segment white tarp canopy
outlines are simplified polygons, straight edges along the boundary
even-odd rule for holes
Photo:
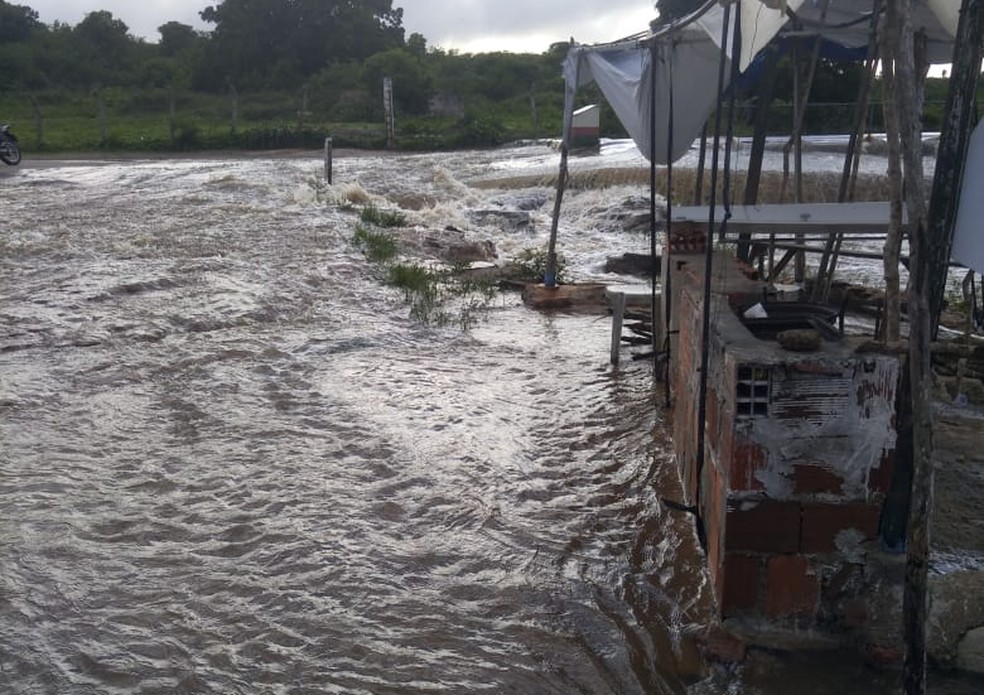
[[[967,154],[951,253],[952,260],[978,272],[984,274],[984,120],[976,126],[972,135]]]
[[[754,59],[772,40],[788,21],[788,15],[774,2],[763,3],[757,0],[747,0],[739,4],[742,43],[739,69],[743,73]],[[723,31],[724,12],[719,6],[695,20],[706,32],[719,47]],[[795,12],[810,4],[811,0],[786,0],[786,6],[788,10]],[[729,39],[728,43],[724,48],[729,58],[731,57],[733,39]],[[734,32],[734,14],[732,15],[730,32]],[[770,4],[778,6],[771,9]]]
[[[825,38],[847,47],[865,47],[869,41],[872,0],[830,0],[824,15],[822,0],[809,0],[795,11],[796,17],[801,20],[805,32],[820,32]],[[961,0],[914,0],[912,10],[914,32],[923,32],[927,40],[927,57],[931,63],[949,63],[953,56],[953,39],[956,34]]]
[[[567,140],[576,87],[596,82],[612,108],[642,153],[648,157],[654,145],[656,163],[666,164],[670,133],[669,122],[669,93],[673,93],[674,132],[671,160],[677,159],[687,152],[715,105],[718,81],[719,49],[699,30],[689,30],[670,45],[662,44],[657,47],[655,69],[653,63],[654,52],[646,44],[614,45],[606,49],[572,49],[563,67],[567,85],[564,134]],[[659,97],[653,114],[653,89]],[[679,71],[676,67],[686,66],[686,72]],[[649,137],[655,135],[655,143]]]
[[[715,106],[717,98],[725,10],[715,3],[706,3],[697,21],[654,37],[602,46],[572,46],[564,65],[566,88],[564,138],[568,139],[576,89],[594,81],[642,153],[649,158],[653,151],[655,163],[664,164],[677,159],[687,152]],[[742,5],[743,40],[740,67],[743,71],[755,56],[775,35],[786,20],[781,9],[771,9],[756,0],[746,0]],[[790,7],[794,8],[809,0],[789,0]],[[725,68],[725,87],[731,71],[728,59]],[[673,131],[670,127],[670,104],[672,100]],[[731,52],[731,39],[725,49],[727,57]]]
[[[718,97],[718,76],[725,11],[716,1],[710,0],[693,17],[645,38],[598,46],[572,45],[563,66],[566,85],[564,137],[568,142],[576,89],[594,80],[643,155],[661,165],[676,160],[687,152],[714,108]],[[744,0],[739,3],[742,41],[739,68],[743,72],[756,56],[781,31],[790,31],[791,22],[782,5],[802,23],[804,33],[820,33],[826,38],[851,48],[868,45],[872,0],[829,0],[824,14],[822,0]],[[914,27],[927,33],[929,60],[942,63],[951,60],[960,0],[916,0]],[[730,60],[725,61],[725,86],[731,73]],[[723,50],[730,59],[732,41],[729,37]],[[670,128],[670,102],[674,128]]]

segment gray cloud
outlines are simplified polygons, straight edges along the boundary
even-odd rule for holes
[[[653,0],[393,0],[395,6],[404,8],[404,26],[408,33],[422,33],[430,46],[467,51],[488,50],[514,50],[545,51],[553,41],[565,40],[573,35],[580,42],[593,42],[613,40],[646,28],[646,22],[655,15]],[[160,39],[156,28],[168,21],[178,21],[204,30],[207,26],[200,21],[199,12],[209,5],[219,4],[219,0],[153,0],[149,2],[129,0],[20,0],[17,4],[24,4],[38,10],[41,21],[50,24],[57,20],[75,25],[90,11],[106,10],[127,24],[132,34],[154,42]]]
[[[573,35],[579,42],[594,42],[618,39],[625,35],[646,29],[648,21],[655,16],[654,3],[650,0],[535,0],[462,0],[452,3],[443,0],[408,0],[397,4],[404,7],[404,25],[409,32],[418,32],[425,36],[431,46],[460,47],[485,37],[549,37],[546,44],[535,50],[546,50],[552,41],[566,40]]]

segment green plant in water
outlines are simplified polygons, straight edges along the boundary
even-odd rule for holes
[[[423,323],[440,327],[457,326],[464,330],[471,328],[488,309],[497,292],[497,286],[490,281],[470,278],[462,274],[465,267],[459,266],[449,269],[433,270],[418,264],[393,264],[388,268],[387,284],[403,290],[405,299],[410,305],[410,316]]]
[[[511,279],[526,282],[543,282],[547,266],[548,250],[541,248],[525,248],[513,262],[514,271]],[[557,283],[565,283],[564,271],[566,264],[565,258],[558,254],[556,260],[555,278]]]
[[[381,227],[403,227],[407,225],[407,220],[405,215],[399,211],[391,210],[381,210],[374,205],[368,205],[362,209],[360,216],[360,220],[368,224],[372,224]]]
[[[411,302],[416,296],[430,303],[438,298],[438,274],[418,264],[394,264],[388,268],[387,284],[403,290],[405,294],[405,298]]]
[[[388,263],[397,255],[397,244],[394,238],[385,232],[373,230],[361,224],[357,224],[352,242],[362,250],[370,261],[377,263]]]
[[[403,290],[405,300],[410,306],[410,316],[423,323],[441,327],[458,326],[465,331],[478,322],[480,316],[486,312],[498,291],[497,284],[488,279],[471,277],[467,272],[468,264],[459,264],[449,268],[432,269],[418,263],[398,263],[393,260],[397,257],[398,245],[391,233],[374,229],[365,223],[365,213],[363,210],[363,221],[356,223],[352,243],[363,251],[367,259],[382,267],[384,284]]]

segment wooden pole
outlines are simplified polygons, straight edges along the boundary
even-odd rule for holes
[[[108,132],[106,106],[101,93],[101,87],[97,86],[93,91],[93,95],[95,96],[97,103],[99,129],[100,133],[100,147],[105,147],[108,142]]]
[[[32,113],[35,129],[35,145],[40,150],[43,146],[43,119],[39,101],[33,94],[29,96],[32,106]]]
[[[610,363],[616,366],[619,362],[622,330],[626,305],[626,294],[623,292],[616,292],[613,298],[612,331],[610,349]]]
[[[899,29],[895,13],[889,12],[884,35],[885,46],[883,52],[887,58],[883,63],[883,80],[886,97],[883,107],[887,144],[887,172],[890,185],[890,213],[888,229],[883,249],[883,270],[885,285],[885,295],[884,318],[881,325],[881,337],[887,342],[897,341],[900,336],[901,308],[901,282],[899,268],[899,260],[901,252],[903,205],[903,183],[900,116],[898,106],[892,97],[896,92],[897,75],[895,58],[898,54]]]
[[[385,117],[387,149],[393,149],[395,145],[395,120],[392,79],[384,76],[383,85],[384,112]]]
[[[538,133],[538,117],[536,93],[537,91],[537,83],[535,80],[531,82],[529,96],[529,100],[531,115],[531,124],[534,136],[535,138]]]
[[[326,137],[324,145],[324,173],[326,181],[331,186],[333,182],[333,145],[331,137]]]
[[[872,7],[872,14],[869,32],[868,54],[860,84],[853,121],[838,193],[838,202],[842,203],[854,199],[854,189],[861,153],[860,141],[865,129],[870,102],[871,88],[875,80],[879,54],[878,35],[878,20],[882,13],[881,8],[882,0],[874,0]],[[824,247],[818,267],[812,300],[826,302],[829,297],[831,286],[842,244],[842,234],[831,235]]]
[[[780,197],[784,196],[789,173],[789,154],[793,149],[795,167],[794,176],[795,202],[802,203],[803,197],[802,135],[806,111],[819,60],[821,44],[821,36],[818,32],[814,39],[809,63],[803,67],[801,51],[802,46],[800,41],[794,42],[794,66],[793,70],[794,84],[794,121],[791,136],[783,148],[783,178]],[[794,278],[796,283],[802,283],[805,278],[805,253],[796,252]],[[821,31],[825,25],[829,0],[822,0],[819,21]],[[803,244],[800,239],[797,244]]]
[[[239,102],[239,94],[231,79],[228,84],[229,88],[231,105],[231,129],[234,134],[237,130],[238,126]]]
[[[566,186],[568,175],[568,148],[566,140],[560,145],[561,155],[553,212],[548,248],[546,266],[544,274],[544,286],[549,287],[557,287],[557,267],[556,244],[559,226],[559,219],[563,196]]]
[[[701,132],[700,139],[694,197],[694,205],[698,206],[703,204],[703,182],[705,169],[707,144],[708,126],[706,121]]]
[[[748,171],[743,199],[743,205],[756,205],[758,196],[768,127],[768,119],[773,101],[778,68],[781,56],[777,47],[767,48],[763,78],[759,81],[754,118],[754,133],[749,158]],[[739,245],[739,257],[747,260],[749,247],[750,235],[742,233],[741,238],[743,243]]]
[[[963,176],[966,153],[973,126],[977,89],[984,46],[984,0],[963,0],[956,39],[944,121],[942,126],[932,190],[928,252],[931,256],[931,294],[930,299],[931,323],[935,337],[943,304],[957,209]]]
[[[168,89],[168,122],[169,142],[172,147],[174,147],[176,138],[176,105],[173,84]]]
[[[657,210],[656,189],[656,153],[655,120],[658,98],[656,92],[657,61],[662,51],[657,51],[657,42],[653,41],[650,47],[651,67],[650,88],[650,120],[648,126],[650,141],[650,253],[652,272],[650,279],[653,364],[655,372],[659,363],[660,345],[658,341],[661,332],[658,327],[657,282],[657,271],[656,267],[657,247],[656,238],[657,234],[656,219]],[[669,263],[669,240],[672,232],[671,225],[673,206],[672,194],[673,178],[673,161],[672,157],[675,125],[674,118],[674,99],[673,60],[674,46],[665,46],[665,59],[668,63],[669,74],[666,163],[666,213],[665,236],[662,265]],[[669,378],[664,381],[666,401],[668,405],[670,395]],[[661,289],[664,294],[668,293],[669,289],[665,284]],[[666,355],[666,364],[669,359],[669,350],[667,346]]]
[[[915,54],[915,36],[912,19],[912,0],[891,0],[887,3],[888,25],[897,27],[899,39],[895,56],[885,56],[895,61],[895,104],[899,124],[904,162],[904,177],[910,234],[910,278],[908,298],[909,336],[909,374],[912,388],[913,470],[907,539],[906,573],[903,600],[903,624],[906,649],[903,670],[903,692],[907,695],[922,695],[926,692],[927,662],[928,573],[930,540],[930,524],[933,502],[933,432],[930,400],[931,374],[931,336],[929,302],[931,265],[929,256],[928,215],[924,186],[920,116],[921,112]]]

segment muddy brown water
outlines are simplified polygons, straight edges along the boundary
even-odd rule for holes
[[[653,405],[647,366],[607,367],[608,323],[595,317],[539,316],[505,295],[474,330],[429,328],[409,318],[400,294],[383,287],[351,240],[355,214],[317,200],[317,161],[280,159],[27,165],[0,182],[5,221],[0,241],[0,586],[0,693],[534,693],[681,692],[675,664],[690,611],[703,594],[699,563],[681,563],[680,547],[695,560],[689,526],[664,514],[653,483],[674,480],[666,445],[652,436],[663,416]],[[387,158],[341,161],[335,172],[384,200],[409,175],[438,176],[422,161]],[[459,185],[438,177],[449,198]]]
[[[356,215],[337,203],[355,187],[380,204],[415,196],[430,202],[410,220],[424,229],[467,224],[467,209],[501,204],[496,191],[469,189],[468,179],[553,163],[548,147],[483,153],[345,158],[335,164],[336,187],[320,184],[320,163],[313,157],[31,163],[0,177],[0,599],[0,693],[68,693],[438,693],[682,693],[694,682],[692,640],[709,616],[709,591],[691,523],[659,502],[680,492],[647,361],[608,366],[609,322],[594,316],[536,314],[505,294],[472,331],[425,326],[410,318],[400,293],[387,288],[351,241]],[[647,239],[611,232],[605,224],[612,202],[638,190],[572,193],[567,222],[572,275],[604,280],[597,263],[611,250],[646,250]],[[782,658],[759,673],[718,673],[700,692],[779,693],[764,675],[782,673]],[[480,230],[506,251],[543,242],[548,204],[527,231]],[[882,692],[880,675],[860,692]],[[814,673],[790,659],[788,673]]]

